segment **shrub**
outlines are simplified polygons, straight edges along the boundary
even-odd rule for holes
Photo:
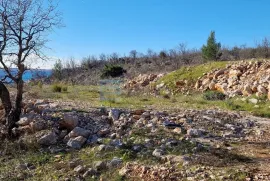
[[[61,85],[55,84],[52,86],[52,91],[55,92],[61,92],[62,90],[62,89]]]
[[[62,86],[62,90],[63,92],[67,92],[68,88],[67,86]]]
[[[117,77],[122,75],[127,72],[125,71],[127,70],[122,69],[124,68],[118,65],[105,65],[104,70],[103,68],[101,77],[103,78],[110,77]]]
[[[62,78],[63,66],[61,60],[58,60],[54,65],[53,69],[53,73],[52,73],[54,77],[58,80],[61,80]]]
[[[216,100],[224,100],[226,97],[226,95],[220,92],[214,91],[208,91],[204,93],[203,96],[204,99],[207,100],[211,101]]]
[[[40,81],[38,82],[38,86],[41,90],[43,86],[43,83]]]

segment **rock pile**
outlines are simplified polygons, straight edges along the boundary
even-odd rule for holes
[[[139,76],[134,78],[134,79],[128,81],[124,86],[124,88],[136,91],[139,90],[144,89],[142,88],[146,87],[152,83],[156,82],[159,79],[165,75],[166,74],[140,74]]]
[[[68,112],[62,110],[61,106],[57,103],[44,100],[36,100],[25,103],[25,111],[18,123],[18,128],[14,128],[13,132],[21,137],[28,136],[35,138],[38,144],[42,145],[42,149],[50,152],[53,154],[59,154],[59,152],[67,152],[84,147],[80,152],[84,152],[86,150],[96,157],[90,164],[75,157],[68,161],[60,160],[54,166],[60,171],[63,167],[65,171],[74,174],[69,178],[81,178],[81,180],[91,177],[95,178],[102,173],[114,169],[118,169],[120,175],[130,178],[135,176],[147,180],[174,180],[178,178],[192,180],[207,179],[217,180],[221,178],[235,180],[231,173],[223,173],[222,169],[215,169],[231,163],[233,158],[233,163],[241,162],[242,157],[238,156],[235,145],[244,141],[251,141],[265,136],[265,132],[261,131],[261,125],[258,124],[255,117],[245,117],[238,113],[215,110],[181,110],[177,112],[172,112],[152,110],[130,110],[114,109],[106,110],[105,108],[99,109],[92,109],[88,112],[83,113],[74,111]],[[35,165],[19,164],[17,168],[29,170],[31,166],[35,171]],[[156,163],[153,166],[135,161],[146,160]],[[248,172],[248,170],[235,168],[235,172]],[[211,165],[211,167],[207,166],[198,166],[195,171],[193,165]],[[104,155],[109,155],[117,153],[113,158]],[[61,155],[55,155],[55,157],[61,157]]]
[[[195,88],[198,90],[216,90],[221,92],[231,97],[238,95],[249,96],[255,94],[258,96],[268,95],[269,100],[270,98],[270,61],[252,61],[248,62],[246,61],[242,61],[237,63],[230,65],[223,69],[214,70],[211,72],[207,73],[196,82]]]

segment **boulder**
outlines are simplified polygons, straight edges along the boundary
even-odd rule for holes
[[[87,139],[81,136],[79,136],[75,138],[70,138],[68,142],[67,143],[68,146],[75,149],[80,149],[86,141]]]
[[[76,115],[68,114],[64,114],[63,121],[62,119],[59,123],[59,127],[62,129],[66,129],[70,131],[72,130],[78,125],[79,121],[78,116]]]
[[[58,137],[54,132],[52,132],[47,134],[46,134],[39,139],[38,138],[38,142],[39,144],[48,146],[53,145],[57,143]]]
[[[80,136],[87,138],[90,136],[91,132],[92,131],[88,130],[78,127],[76,127],[69,133],[69,137],[72,138]]]

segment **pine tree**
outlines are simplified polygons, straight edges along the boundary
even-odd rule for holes
[[[213,31],[212,30],[209,36],[207,41],[207,45],[203,45],[202,49],[202,53],[204,60],[215,60],[215,61],[217,60],[221,57],[222,53],[220,52],[221,44],[216,42],[215,36],[215,32]]]

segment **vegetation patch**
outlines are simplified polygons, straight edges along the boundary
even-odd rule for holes
[[[101,77],[103,78],[114,77],[118,77],[124,74],[125,72],[126,74],[126,70],[122,69],[124,68],[118,65],[105,65],[104,70],[103,68]]]
[[[175,91],[177,88],[176,82],[180,80],[186,80],[190,83],[194,85],[198,78],[200,78],[205,73],[206,73],[214,69],[224,68],[229,63],[225,61],[221,61],[219,62],[211,62],[199,65],[193,66],[187,66],[183,67],[178,70],[172,72],[164,76],[160,79],[158,80],[157,84],[164,82],[167,87],[173,91]]]
[[[216,91],[208,91],[203,93],[203,97],[204,99],[209,101],[216,100],[224,100],[226,99],[226,95],[220,92]]]

